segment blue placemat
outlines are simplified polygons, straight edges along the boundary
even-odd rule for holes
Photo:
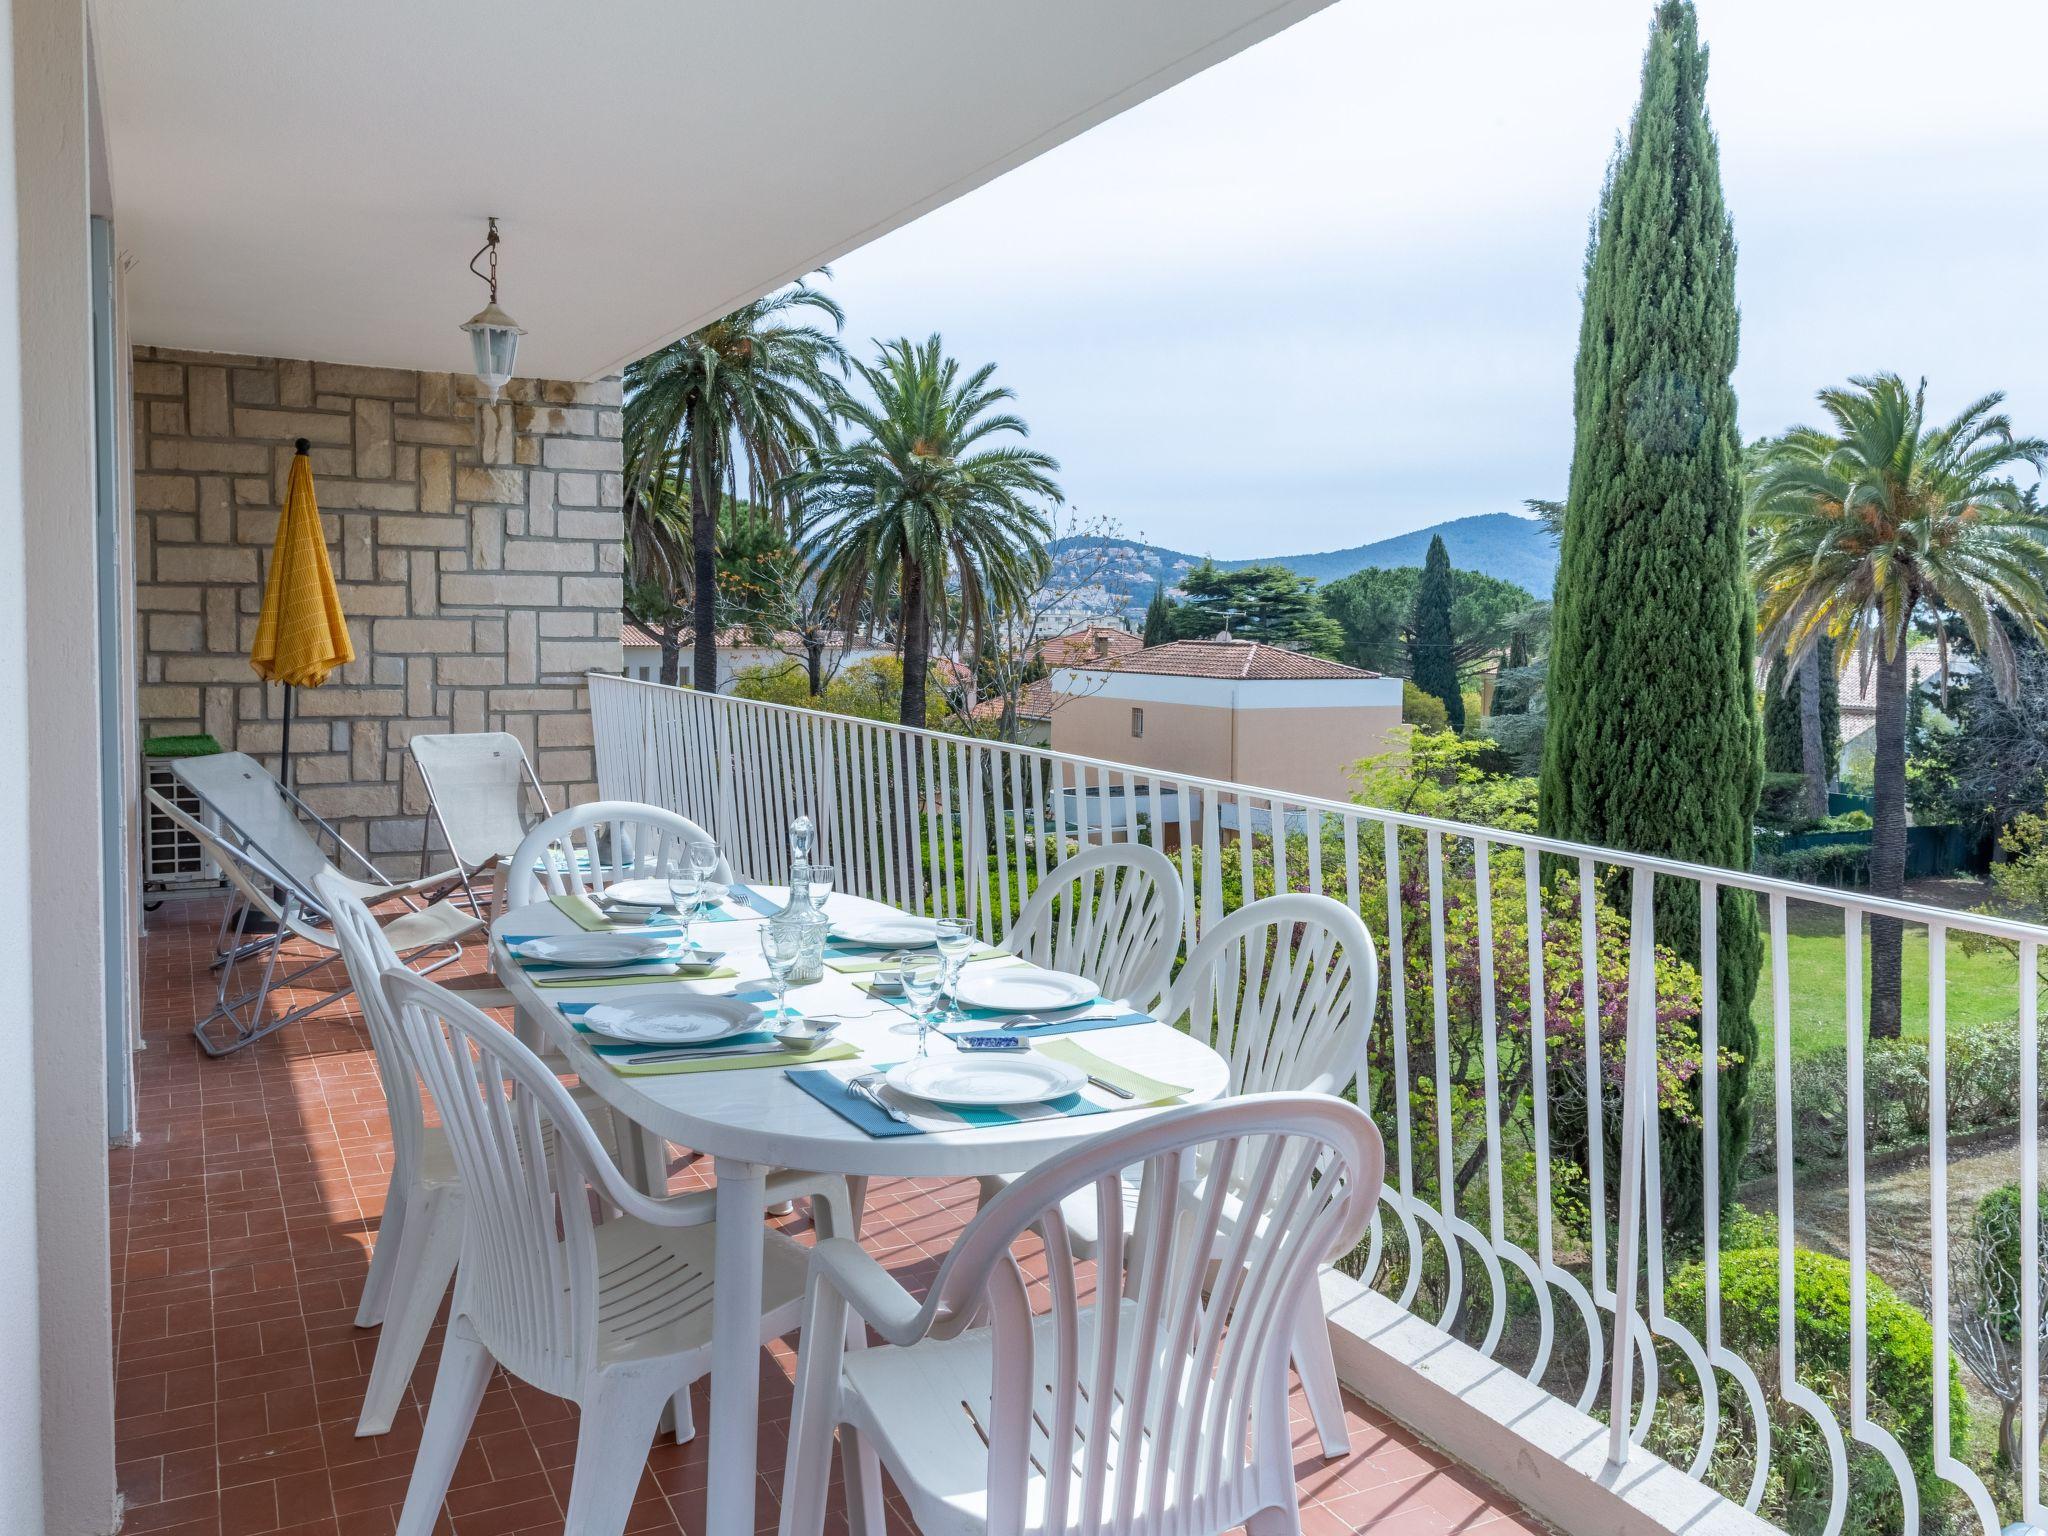
[[[728,896],[741,902],[762,916],[771,916],[784,909],[750,886],[736,882],[728,885]]]

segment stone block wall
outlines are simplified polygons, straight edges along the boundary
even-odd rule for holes
[[[623,548],[620,384],[513,380],[498,403],[483,402],[471,376],[138,347],[134,361],[139,705],[145,736],[203,731],[276,767],[283,689],[258,681],[247,661],[296,438],[309,438],[316,494],[357,659],[318,689],[297,691],[292,736],[294,782],[310,806],[395,872],[416,868],[427,799],[405,749],[414,733],[508,730],[523,742],[556,809],[596,795],[585,671],[619,670]]]

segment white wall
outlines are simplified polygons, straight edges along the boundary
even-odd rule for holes
[[[24,488],[22,468],[20,327],[17,306],[19,220],[15,179],[13,20],[9,13],[0,27],[0,472],[0,669],[0,845],[24,847],[28,834],[26,731],[28,721],[25,648]],[[0,1227],[11,1239],[0,1243],[0,1314],[13,1322],[0,1341],[0,1529],[28,1532],[42,1529],[40,1370],[37,1352],[39,1293],[35,1242],[19,1240],[35,1229],[34,1183],[26,1177],[0,1178]],[[27,887],[19,881],[0,881],[0,1039],[0,1166],[17,1171],[33,1168],[35,1145],[30,984],[23,960],[28,914]]]
[[[0,274],[0,526],[0,839],[28,853],[26,871],[0,897],[0,1154],[0,1307],[7,1324],[0,1368],[0,1526],[61,1536],[113,1529],[111,1326],[109,1297],[102,919],[97,842],[99,751],[96,691],[79,669],[79,634],[95,613],[85,14],[80,0],[13,0],[6,14],[10,108],[0,129],[12,139],[0,156],[12,195],[0,198],[0,258],[13,266]]]

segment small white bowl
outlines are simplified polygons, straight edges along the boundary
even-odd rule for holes
[[[775,1038],[786,1050],[808,1052],[818,1050],[829,1044],[842,1021],[835,1018],[813,1018],[800,1021],[793,1027],[776,1031]]]

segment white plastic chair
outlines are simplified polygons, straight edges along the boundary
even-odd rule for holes
[[[474,733],[417,735],[407,745],[428,794],[434,824],[439,826],[473,911],[485,910],[471,879],[514,855],[528,826],[526,798],[529,791],[543,821],[553,813],[519,739],[507,732]],[[432,826],[423,822],[420,871],[425,874]]]
[[[506,907],[513,909],[563,894],[599,895],[610,885],[624,879],[662,876],[686,863],[689,842],[716,840],[689,819],[660,807],[632,802],[591,802],[559,812],[528,831],[514,855],[506,886]],[[722,852],[712,878],[724,883],[733,881],[731,867]]]
[[[827,1460],[835,1430],[847,1469],[848,1525],[857,1536],[880,1536],[883,1515],[857,1465],[869,1449],[887,1466],[923,1536],[1213,1536],[1242,1524],[1254,1536],[1299,1532],[1288,1407],[1290,1319],[1314,1302],[1321,1261],[1358,1241],[1376,1204],[1384,1165],[1379,1134],[1357,1105],[1320,1094],[1275,1094],[1170,1111],[1051,1159],[992,1199],[953,1245],[921,1305],[853,1241],[826,1237],[814,1248],[783,1493],[788,1532],[816,1536],[823,1524]],[[1091,1276],[1081,1272],[1064,1214],[1079,1200],[1093,1205],[1106,1241]],[[869,1349],[846,1350],[848,1307],[884,1340]],[[1124,1170],[1136,1167],[1139,1196],[1130,1239],[1123,1238]],[[1033,1248],[1012,1249],[1030,1230],[1043,1234],[1044,1290],[1029,1279]],[[1188,1178],[1197,1162],[1213,1176]]]
[[[1377,996],[1377,960],[1370,934],[1353,911],[1328,897],[1284,893],[1251,903],[1212,925],[1175,979],[1161,1014],[1216,1050],[1229,1063],[1231,1096],[1278,1091],[1340,1095],[1360,1070]],[[1349,1433],[1325,1317],[1318,1301],[1294,1320],[1294,1358],[1326,1457],[1349,1454]],[[1093,1201],[1083,1199],[1066,1212],[1071,1239],[1083,1256],[1093,1253],[1100,1238]],[[983,1180],[984,1200],[1012,1179]],[[1135,1215],[1137,1187],[1126,1187],[1126,1217]]]
[[[180,761],[174,769],[221,824],[211,827],[162,795],[146,790],[152,805],[197,841],[228,878],[239,898],[225,911],[212,965],[219,972],[215,1006],[192,1026],[194,1035],[210,1056],[236,1051],[348,995],[347,985],[271,1018],[268,997],[329,964],[339,949],[328,911],[317,890],[322,878],[365,903],[403,902],[405,910],[381,922],[391,947],[412,963],[443,949],[447,952],[422,969],[430,972],[460,957],[463,940],[480,927],[475,917],[446,902],[422,905],[428,882],[398,883],[350,878],[334,866],[293,814],[285,793],[259,765],[237,753]],[[286,939],[301,939],[317,951],[312,960],[280,974],[279,964]],[[257,968],[253,984],[236,993],[245,965]],[[251,917],[265,919],[270,930],[250,937]],[[483,1006],[498,1006],[510,999],[479,997]],[[244,831],[244,821],[260,830],[255,834]]]
[[[382,1326],[355,1433],[360,1437],[388,1432],[457,1264],[462,1220],[462,1187],[443,1127],[426,1123],[417,1077],[406,1058],[382,983],[383,972],[401,967],[385,933],[367,907],[348,892],[341,876],[322,875],[319,890],[333,917],[334,932],[364,1016],[387,1109],[392,1145],[392,1164],[383,1211],[355,1322],[358,1327]],[[580,1087],[569,1091],[608,1151],[615,1155],[621,1134],[633,1133],[594,1093]]]
[[[1180,939],[1186,898],[1175,866],[1157,849],[1137,843],[1117,842],[1090,848],[1050,870],[1025,904],[1005,940],[1005,949],[1035,964],[1081,976],[1096,983],[1104,997],[1150,1008],[1165,992]]]
[[[534,1387],[577,1402],[582,1410],[564,1536],[615,1536],[622,1531],[661,1412],[709,1370],[714,1310],[715,1236],[712,1193],[656,1201],[634,1189],[606,1154],[562,1084],[507,1031],[451,993],[399,969],[383,978],[406,1057],[436,1102],[464,1191],[465,1212],[455,1292],[430,1405],[397,1536],[430,1536],[495,1363]],[[799,1318],[806,1250],[780,1233],[769,1233],[764,1257],[762,1343],[789,1331]],[[783,1177],[782,1192],[810,1194],[823,1233],[847,1230],[844,1182],[821,1176]]]

